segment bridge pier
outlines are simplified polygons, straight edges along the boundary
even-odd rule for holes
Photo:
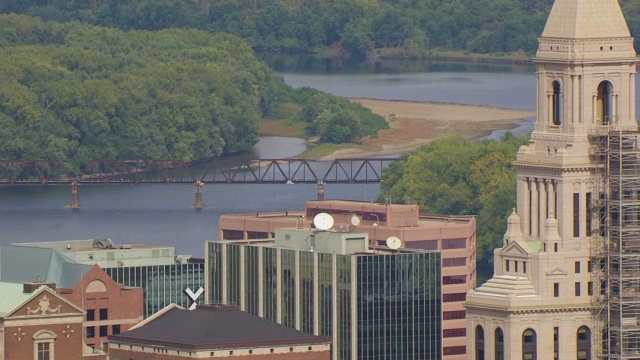
[[[72,201],[70,205],[67,206],[72,210],[76,210],[80,209],[78,185],[76,181],[72,181],[71,184],[71,189]]]
[[[195,202],[193,206],[195,209],[200,210],[204,208],[205,206],[203,202],[202,191],[202,187],[204,183],[200,181],[196,181],[195,198]]]
[[[324,196],[324,181],[322,180],[318,180],[317,183],[317,199],[318,201],[322,201],[325,199]]]

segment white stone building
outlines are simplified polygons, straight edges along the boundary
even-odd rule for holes
[[[601,290],[600,279],[591,272],[595,251],[603,245],[605,237],[599,237],[599,223],[595,204],[607,185],[594,153],[595,139],[613,130],[637,131],[635,93],[636,55],[632,38],[617,0],[556,0],[540,40],[536,59],[537,73],[537,119],[530,143],[519,150],[515,164],[517,171],[517,210],[509,218],[502,248],[494,250],[494,276],[481,287],[468,293],[465,305],[467,313],[468,359],[592,359],[603,352],[601,335],[605,327],[599,303]]]

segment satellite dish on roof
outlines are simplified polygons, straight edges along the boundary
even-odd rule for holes
[[[401,247],[402,243],[401,239],[397,237],[393,236],[391,236],[386,240],[386,244],[388,248],[393,249],[398,249]]]
[[[313,223],[315,227],[321,230],[328,230],[332,228],[334,224],[334,220],[332,216],[330,214],[326,213],[318,213],[314,218]]]
[[[351,224],[355,227],[359,226],[361,222],[360,218],[356,215],[353,215],[351,218]]]

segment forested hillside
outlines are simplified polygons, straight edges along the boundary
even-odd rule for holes
[[[193,29],[170,29],[158,31],[127,31],[73,23],[44,22],[40,19],[19,15],[0,15],[0,153],[0,159],[61,159],[72,165],[85,164],[89,159],[106,158],[177,158],[189,161],[209,158],[248,149],[256,143],[261,119],[271,114],[275,106],[283,102],[295,103],[303,110],[309,101],[331,103],[322,113],[312,113],[301,118],[313,129],[312,124],[328,123],[347,126],[333,128],[339,135],[332,137],[330,130],[323,140],[335,142],[352,141],[386,126],[384,119],[359,106],[333,96],[307,90],[292,90],[264,64],[256,59],[250,46],[234,35],[215,34]]]
[[[255,48],[285,51],[309,51],[331,48],[337,53],[364,54],[380,48],[398,48],[403,55],[415,55],[432,48],[450,49],[481,53],[501,53],[521,50],[530,53],[534,52],[553,0],[267,0],[141,0],[131,1],[109,0],[4,0],[0,6],[0,12],[18,12],[57,21],[78,20],[83,22],[126,29],[155,30],[169,28],[193,28],[216,32],[226,32],[243,37]],[[633,32],[640,36],[640,0],[621,0]]]
[[[137,31],[131,32],[74,24],[47,23],[22,16],[1,16],[0,44],[0,154],[0,158],[53,158],[82,163],[93,158],[164,158],[175,157],[188,160],[200,159],[243,150],[257,142],[258,123],[263,113],[268,112],[274,103],[274,89],[279,81],[269,69],[254,57],[251,48],[234,36],[223,34],[212,35],[198,30],[176,29],[154,32]]]
[[[493,260],[493,249],[500,246],[505,229],[507,218],[516,204],[516,185],[515,170],[510,166],[516,157],[517,149],[528,142],[528,137],[515,137],[508,132],[501,141],[477,141],[455,136],[439,139],[432,142],[409,155],[405,155],[400,161],[392,164],[384,172],[381,188],[382,198],[389,197],[394,201],[401,202],[408,198],[420,205],[421,211],[444,214],[478,215],[478,264],[490,264]]]

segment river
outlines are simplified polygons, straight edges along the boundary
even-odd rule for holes
[[[0,243],[98,238],[108,237],[118,244],[146,243],[173,245],[179,253],[202,256],[204,252],[204,241],[218,239],[218,219],[220,215],[230,213],[247,213],[303,209],[305,200],[316,199],[316,185],[238,185],[205,185],[203,192],[205,210],[197,211],[190,207],[194,200],[194,185],[136,185],[80,186],[80,200],[82,207],[78,212],[63,207],[70,202],[70,189],[66,187],[9,188],[0,190]],[[531,69],[500,67],[499,71],[464,67],[451,72],[451,66],[412,69],[409,73],[381,69],[349,71],[337,71],[332,74],[321,72],[280,71],[285,81],[295,87],[310,86],[342,96],[387,99],[417,100],[486,105],[531,110],[535,109],[535,75]],[[294,156],[304,151],[306,144],[299,139],[266,137],[254,148],[254,155],[263,158],[276,158]],[[334,199],[370,200],[378,197],[379,185],[326,185],[325,198]]]

